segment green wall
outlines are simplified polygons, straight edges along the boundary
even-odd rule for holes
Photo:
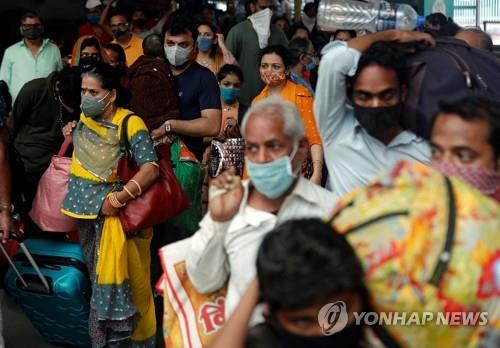
[[[424,11],[424,15],[428,15],[432,13],[432,8],[434,4],[435,0],[423,0],[424,6],[423,5]],[[452,17],[453,15],[453,0],[443,0],[446,6],[446,16],[448,17]]]

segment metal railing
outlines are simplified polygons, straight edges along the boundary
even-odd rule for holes
[[[455,22],[461,26],[474,26],[484,28],[483,23],[486,21],[500,21],[500,0],[453,0],[453,18]]]

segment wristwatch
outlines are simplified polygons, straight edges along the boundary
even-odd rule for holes
[[[14,205],[12,204],[8,205],[10,204],[0,204],[0,213],[5,212],[3,211],[8,211],[9,213],[13,213],[14,211]]]
[[[171,132],[171,124],[169,120],[168,120],[164,122],[164,127],[166,135],[167,134]]]

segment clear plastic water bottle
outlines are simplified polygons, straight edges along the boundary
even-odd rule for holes
[[[419,16],[413,8],[406,4],[392,4],[385,2],[364,2],[349,0],[321,0],[319,6],[317,16],[317,24],[321,30],[330,31],[334,31],[339,29],[350,30],[367,30],[371,32],[381,31],[391,29],[410,30],[423,27],[425,23],[425,17]]]

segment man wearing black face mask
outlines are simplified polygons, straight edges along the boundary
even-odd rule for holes
[[[131,66],[136,60],[138,58],[143,54],[142,43],[143,40],[135,34],[131,32],[131,25],[129,22],[128,17],[126,13],[120,10],[116,10],[111,14],[110,19],[110,26],[114,39],[113,43],[119,44],[124,49],[126,57],[127,66]]]
[[[391,167],[401,159],[414,160],[425,163],[430,163],[431,153],[427,142],[402,126],[401,121],[402,104],[406,96],[405,65],[405,57],[402,51],[390,43],[408,44],[414,42],[422,42],[434,46],[434,41],[430,35],[424,33],[390,30],[352,39],[348,42],[332,42],[323,48],[314,106],[314,113],[324,146],[325,160],[329,175],[327,187],[340,197],[361,186],[365,185],[380,172]],[[352,106],[346,102],[350,98]]]
[[[20,30],[23,40],[9,47],[5,51],[0,69],[0,80],[4,80],[7,84],[13,100],[14,101],[24,84],[32,79],[46,77],[54,71],[62,69],[62,65],[60,52],[57,46],[42,38],[44,27],[38,14],[34,12],[27,12],[22,16]]]
[[[132,30],[134,34],[143,39],[150,35],[156,34],[160,35],[165,24],[172,12],[168,7],[160,19],[158,21],[152,28],[148,29],[147,24],[148,20],[144,11],[140,10],[135,10],[132,15]]]
[[[15,103],[9,125],[10,135],[10,140],[13,144],[17,161],[13,177],[17,186],[14,192],[23,195],[22,214],[29,212],[40,178],[48,166],[52,155],[57,153],[63,141],[63,136],[61,130],[63,125],[70,121],[78,119],[79,112],[81,81],[79,68],[65,68],[59,72],[55,72],[45,78],[35,79],[25,84],[21,90]],[[27,221],[27,217],[23,216],[23,221]]]

